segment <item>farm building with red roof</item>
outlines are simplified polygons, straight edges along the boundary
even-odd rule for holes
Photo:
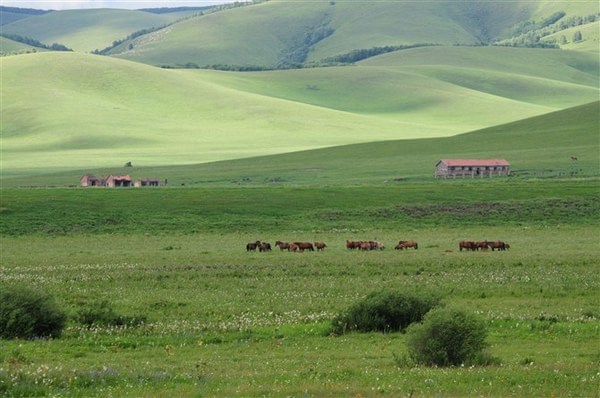
[[[510,173],[510,163],[504,159],[442,159],[436,163],[435,170],[435,177],[477,177],[509,175]]]
[[[132,180],[130,176],[128,175],[120,176],[110,175],[106,180],[105,186],[110,187],[128,187],[132,185]]]

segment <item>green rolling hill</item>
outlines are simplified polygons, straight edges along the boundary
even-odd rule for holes
[[[508,38],[546,27],[544,21],[551,25],[574,18],[598,14],[597,4],[592,1],[568,2],[562,1],[549,3],[544,1],[495,2],[474,0],[459,2],[449,0],[430,2],[359,2],[347,0],[333,1],[295,2],[274,0],[247,7],[237,8],[189,19],[159,31],[133,39],[112,50],[112,55],[129,60],[156,65],[196,65],[200,67],[215,65],[252,66],[274,67],[307,63],[317,63],[336,55],[345,54],[357,49],[367,49],[380,46],[410,45],[427,43],[446,45],[474,45]],[[587,38],[591,41],[598,38],[597,32]],[[561,18],[551,24],[558,12]]]
[[[2,180],[59,171],[119,167],[128,161],[139,167],[187,165],[384,141],[443,138],[526,119],[596,101],[599,95],[599,63],[597,47],[597,3],[589,1],[571,2],[517,1],[357,2],[348,0],[303,2],[271,1],[240,7],[232,7],[202,14],[188,11],[161,13],[103,9],[33,13],[3,26],[3,30],[47,43],[58,42],[77,50],[73,53],[43,52],[2,58]],[[412,45],[420,43],[436,43],[390,52],[348,65],[248,72],[157,68],[151,65],[207,64],[280,66],[316,64],[333,55],[386,45]],[[502,39],[512,40],[539,34],[550,43],[581,29],[583,41],[561,43],[562,50],[476,45]],[[104,47],[138,30],[171,23],[167,28],[144,34],[113,48],[112,58],[81,53]],[[2,38],[4,53],[28,52],[21,44]]]
[[[140,30],[155,27],[157,28],[168,24],[181,17],[176,14],[157,14],[140,11],[109,9],[93,9],[91,10],[74,10],[54,11],[17,20],[3,26],[3,32],[19,35],[35,39],[45,44],[60,43],[78,52],[90,52],[97,49],[101,50],[111,45],[114,41],[123,39],[132,33]]]
[[[41,53],[8,57],[3,60],[3,177],[57,170],[118,166],[130,161],[138,165],[191,164],[375,141],[449,136],[530,117],[596,100],[598,96],[597,60],[589,54],[576,52],[570,55],[558,50],[491,48],[431,47],[381,56],[355,66],[246,73],[193,70],[168,70],[106,57],[73,53]],[[450,58],[456,50],[457,65],[435,65],[435,59]],[[545,64],[536,75],[527,64],[531,60]],[[512,68],[489,61],[491,57],[503,58]],[[427,66],[410,63],[410,59],[428,60]],[[460,65],[469,58],[470,66]]]
[[[26,53],[24,52],[42,51],[46,51],[46,50],[15,41],[4,37],[0,36],[0,55]]]
[[[301,185],[396,184],[408,181],[432,181],[435,162],[445,158],[483,158],[496,157],[508,159],[513,169],[512,178],[538,178],[563,176],[598,177],[598,154],[600,150],[600,139],[598,134],[600,102],[591,103],[547,114],[452,137],[385,141],[348,145],[282,154],[189,165],[123,168],[119,167],[75,169],[57,173],[35,173],[25,176],[12,176],[2,180],[3,186],[72,186],[77,184],[82,174],[91,173],[101,176],[118,173],[131,174],[133,178],[155,176],[161,180],[167,179],[170,186],[220,186]]]

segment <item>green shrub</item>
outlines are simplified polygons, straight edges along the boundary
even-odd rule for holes
[[[0,293],[0,338],[10,339],[17,338],[23,338],[27,339],[34,338],[51,337],[55,338],[60,337],[65,325],[67,317],[65,312],[58,307],[52,297],[42,292],[24,287],[3,287]]]
[[[377,331],[390,332],[403,330],[412,323],[421,321],[424,315],[434,307],[439,305],[441,300],[437,297],[421,297],[395,292],[373,292],[364,299],[350,307],[346,312],[337,316],[332,322],[332,334],[343,334],[349,331],[358,331],[362,332]]]
[[[147,321],[146,316],[126,316],[118,314],[107,300],[102,300],[104,301],[95,302],[82,309],[77,313],[76,320],[80,323],[89,327],[94,326],[137,326]]]
[[[444,366],[454,366],[464,364],[490,364],[494,362],[493,358],[483,352],[486,345],[485,340],[487,332],[484,322],[477,317],[458,309],[450,309],[441,308],[430,311],[424,318],[423,323],[411,325],[407,331],[407,342],[409,355],[417,364]]]

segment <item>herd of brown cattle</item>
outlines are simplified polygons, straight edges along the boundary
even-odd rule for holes
[[[511,247],[508,243],[501,241],[459,241],[459,251],[465,250],[470,251],[485,251],[489,249],[501,251],[507,250]],[[293,252],[316,251],[323,251],[327,246],[324,242],[292,242],[276,241],[275,246],[279,247],[281,251],[287,250]],[[350,250],[358,249],[363,251],[378,250],[382,250],[386,247],[382,242],[376,241],[360,241],[346,240],[346,248]],[[267,242],[256,241],[246,244],[246,251],[255,251],[266,252],[272,250],[271,244]],[[414,249],[418,249],[418,243],[414,241],[401,240],[394,246],[395,250]]]

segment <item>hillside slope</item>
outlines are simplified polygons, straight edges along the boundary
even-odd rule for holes
[[[0,36],[0,55],[15,54],[37,51],[45,51],[45,50],[22,43]]]
[[[513,176],[539,176],[554,177],[560,175],[599,176],[598,155],[600,151],[599,120],[600,102],[596,102],[452,137],[410,140],[401,140],[349,145],[301,152],[181,167],[148,169],[143,171],[152,175],[169,176],[176,183],[211,185],[255,184],[370,184],[402,182],[406,179],[431,179],[437,161],[446,158],[505,158],[512,164]],[[71,181],[63,177],[62,183],[67,185]]]
[[[512,164],[512,178],[532,178],[565,176],[598,177],[598,154],[600,150],[599,126],[600,102],[596,102],[540,116],[451,137],[439,138],[387,141],[347,145],[289,153],[191,165],[123,168],[117,167],[76,169],[60,173],[46,174],[32,174],[20,177],[7,177],[2,180],[3,186],[71,186],[76,184],[82,174],[92,173],[101,177],[116,173],[131,174],[133,178],[155,176],[161,180],[168,179],[170,186],[217,186],[298,185],[401,184],[407,180],[432,180],[434,167],[438,160],[446,158],[505,158]]]
[[[328,58],[356,50],[377,47],[421,44],[425,43],[447,45],[475,45],[526,33],[538,26],[535,21],[553,20],[554,15],[562,16],[554,23],[571,18],[598,14],[598,7],[595,1],[565,2],[561,1],[549,3],[541,0],[527,1],[491,1],[473,0],[457,2],[450,0],[414,2],[372,2],[347,0],[331,1],[291,2],[283,0],[272,0],[264,3],[193,18],[127,42],[113,50],[112,55],[137,62],[178,67],[185,65],[201,67],[214,66],[236,66],[285,67],[308,63],[318,63]]]
[[[94,9],[90,10],[74,10],[54,11],[21,19],[3,26],[3,32],[14,34],[35,39],[45,44],[60,43],[76,51],[85,52],[90,52],[97,49],[102,49],[138,30],[163,26],[173,21],[173,14],[157,14],[139,11],[110,9]]]
[[[2,163],[4,176],[35,173],[45,170],[122,165],[129,160],[138,165],[188,164],[287,152],[370,141],[449,136],[525,118],[592,101],[598,98],[597,61],[584,54],[569,56],[558,50],[490,49],[498,57],[512,61],[511,66],[489,66],[487,49],[447,47],[447,52],[459,51],[457,59],[471,58],[471,67],[441,67],[410,64],[411,53],[390,54],[357,66],[248,73],[189,70],[166,70],[106,57],[72,53],[43,53],[3,58]],[[430,48],[430,55],[417,48],[417,59],[441,59],[440,48]],[[543,59],[545,66],[536,73],[528,68],[526,60]]]

